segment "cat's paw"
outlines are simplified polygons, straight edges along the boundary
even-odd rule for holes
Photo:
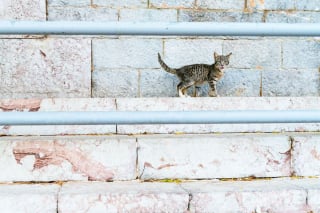
[[[214,91],[209,91],[209,96],[212,97],[219,97],[219,95]]]

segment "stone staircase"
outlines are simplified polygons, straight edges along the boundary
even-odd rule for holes
[[[319,124],[203,124],[199,125],[120,125],[72,126],[0,126],[1,135],[0,140],[0,204],[4,212],[251,212],[320,212],[320,156],[319,152],[320,146]],[[320,109],[320,97],[221,97],[217,98],[114,98],[97,99],[93,98],[71,99],[4,99],[0,101],[0,111],[133,111],[188,110],[279,109]]]

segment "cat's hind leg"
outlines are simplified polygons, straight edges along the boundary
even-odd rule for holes
[[[190,97],[185,93],[187,93],[187,89],[193,85],[194,85],[194,82],[180,82],[177,87],[178,93],[180,97]]]

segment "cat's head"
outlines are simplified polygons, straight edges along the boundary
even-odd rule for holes
[[[232,52],[228,53],[230,54],[224,55],[219,55],[215,52],[214,51],[215,67],[217,68],[222,71],[223,71],[226,66],[229,65],[229,59],[232,54]]]

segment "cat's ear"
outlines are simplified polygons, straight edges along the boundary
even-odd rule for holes
[[[232,54],[232,52],[231,52],[227,55],[226,54],[226,58],[227,56],[229,59]]]
[[[215,60],[218,56],[218,55],[215,51],[214,53],[214,58]]]

